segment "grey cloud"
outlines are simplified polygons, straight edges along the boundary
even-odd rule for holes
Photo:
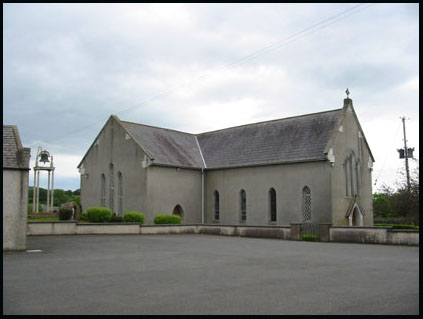
[[[79,154],[84,153],[109,116],[117,113],[122,119],[184,130],[183,126],[191,119],[187,110],[214,103],[250,99],[263,101],[258,117],[280,117],[340,107],[347,85],[365,98],[367,105],[375,103],[389,105],[389,112],[395,112],[394,99],[405,101],[412,108],[418,101],[418,94],[407,94],[394,89],[417,75],[419,54],[418,47],[418,17],[415,5],[377,4],[357,15],[290,43],[241,65],[252,72],[261,65],[282,68],[285,72],[283,77],[256,79],[243,78],[224,85],[205,79],[192,82],[192,95],[184,97],[172,92],[151,100],[161,91],[147,81],[163,83],[165,89],[183,84],[172,81],[188,81],[199,75],[193,74],[194,66],[212,73],[220,67],[261,49],[260,35],[265,45],[287,38],[293,34],[354,5],[353,4],[185,4],[192,25],[179,26],[128,20],[125,13],[135,8],[145,8],[145,4],[4,4],[3,57],[3,112],[5,124],[17,124],[25,144],[45,141],[56,145],[56,150],[70,150]],[[257,42],[239,41],[250,34],[258,36]],[[166,67],[162,70],[156,66],[168,66],[185,79],[177,78]]]

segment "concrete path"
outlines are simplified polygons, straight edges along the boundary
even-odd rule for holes
[[[317,314],[359,314],[363,315],[384,314],[419,314],[419,247],[301,242],[271,239],[263,239],[202,235],[80,235],[76,236],[28,236],[28,250],[43,250],[39,252],[3,252],[3,314],[87,314]]]

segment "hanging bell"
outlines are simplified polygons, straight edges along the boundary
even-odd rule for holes
[[[44,163],[49,162],[48,156],[49,158],[49,153],[45,150],[41,152],[40,155],[40,161]]]

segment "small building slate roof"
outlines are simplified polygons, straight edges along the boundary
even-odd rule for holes
[[[129,122],[120,121],[125,128],[137,139],[138,144],[142,145],[145,149],[154,156],[154,163],[164,165],[198,168],[204,167],[196,139],[195,135],[168,129],[161,128]]]
[[[30,148],[23,148],[20,139],[18,131],[16,126],[12,125],[3,125],[3,168],[14,169],[29,169],[29,162]]]
[[[263,165],[281,163],[320,160],[325,160],[324,149],[333,133],[337,129],[336,125],[342,116],[343,109],[329,111],[299,116],[245,125],[195,135],[177,131],[122,121],[119,121],[137,141],[141,145],[154,157],[154,164],[208,169]]]

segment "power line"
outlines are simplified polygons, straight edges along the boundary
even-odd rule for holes
[[[359,10],[353,12],[330,23],[323,25],[324,24],[364,5],[365,4],[358,4],[337,14],[319,22],[309,27],[297,32],[285,39],[276,42],[252,53],[231,62],[218,68],[214,71],[207,72],[196,77],[182,84],[163,91],[150,98],[139,103],[131,107],[118,112],[117,114],[121,114],[134,108],[141,104],[148,102],[173,91],[187,86],[194,82],[218,73],[224,71],[232,69],[259,56],[266,54],[279,48],[284,45],[294,41],[302,37],[315,32],[323,28],[347,18],[352,15],[357,13],[373,5],[371,4]]]
[[[287,38],[278,41],[252,53],[231,62],[218,68],[214,71],[207,72],[196,77],[180,85],[175,86],[172,88],[164,90],[149,98],[143,100],[114,114],[118,115],[138,107],[170,93],[176,90],[187,86],[203,78],[205,78],[223,71],[227,71],[247,62],[262,55],[266,54],[292,42],[315,32],[321,29],[345,19],[375,4],[371,4],[364,6],[365,4],[361,3],[345,10],[321,21],[313,25],[295,33]],[[56,141],[78,132],[85,130],[93,126],[91,124],[72,131],[64,135],[55,138],[54,141]],[[46,140],[48,142],[54,140]]]

